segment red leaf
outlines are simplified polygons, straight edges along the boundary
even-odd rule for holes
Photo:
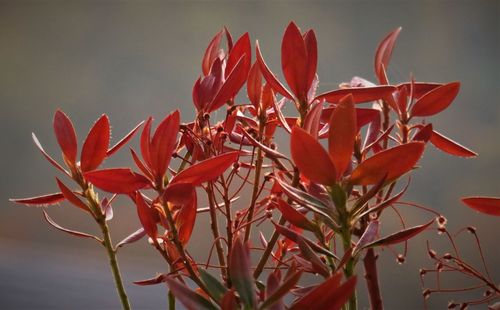
[[[71,177],[70,173],[67,171],[58,163],[50,156],[46,153],[38,139],[34,133],[32,133],[32,138],[36,146],[48,161],[55,167],[67,175]]]
[[[84,174],[85,179],[97,187],[108,192],[120,194],[127,194],[149,186],[150,182],[147,178],[134,172],[128,168],[111,168],[113,169],[94,170]]]
[[[103,161],[107,155],[108,147],[109,147],[110,131],[109,119],[106,115],[102,115],[94,125],[91,129],[86,139],[82,148],[81,159],[81,168],[83,172],[90,171],[96,169]]]
[[[118,142],[107,151],[106,157],[110,157],[111,156],[115,153],[129,141],[133,137],[140,127],[144,122],[143,120]]]
[[[500,198],[494,197],[481,197],[478,196],[474,197],[466,197],[461,199],[464,204],[473,209],[480,212],[491,215],[496,216],[500,216]]]
[[[308,77],[307,67],[308,61],[305,43],[300,31],[294,22],[290,22],[290,23],[285,31],[282,42],[281,51],[281,58],[283,74],[288,84],[295,96],[297,98],[301,101],[306,101],[307,97],[308,87],[307,83]]]
[[[304,41],[307,53],[307,83],[306,83],[308,90],[310,90],[314,80],[316,76],[317,66],[317,60],[318,56],[316,36],[314,30],[308,30],[304,36]],[[313,98],[308,98],[311,99]]]
[[[319,131],[321,115],[322,115],[323,105],[323,104],[319,102],[312,106],[306,116],[304,123],[304,128],[310,135],[316,139],[318,139],[318,135]]]
[[[248,32],[240,37],[231,50],[228,57],[225,69],[225,78],[227,79],[229,75],[233,70],[242,57],[245,56],[243,64],[243,70],[248,74],[250,69],[251,59],[251,47],[250,38]],[[242,86],[245,80],[241,84]]]
[[[135,203],[137,207],[137,211],[139,219],[147,235],[155,241],[157,237],[158,233],[156,222],[153,215],[153,211],[148,205],[140,192],[136,192],[134,197]]]
[[[56,177],[57,184],[65,198],[71,203],[77,207],[87,212],[91,212],[87,205],[80,200],[73,192],[72,190],[67,187],[57,178]]]
[[[221,310],[233,310],[238,309],[237,300],[236,295],[235,297],[235,292],[234,288],[229,290],[224,294],[224,295],[221,300],[221,302],[220,307],[221,305]]]
[[[173,153],[177,144],[177,135],[179,130],[180,120],[179,110],[176,110],[165,118],[158,126],[153,137],[149,148],[151,163],[151,169],[155,172],[156,180],[157,182],[161,182],[168,168]]]
[[[385,80],[383,76],[384,75],[383,71],[388,67],[395,43],[399,34],[402,29],[403,28],[399,27],[391,32],[382,40],[377,49],[375,56],[375,72],[380,82],[383,84],[382,81]]]
[[[260,106],[262,94],[262,74],[260,70],[259,66],[256,61],[251,68],[249,72],[247,83],[247,91],[248,97],[250,101],[257,110]]]
[[[460,82],[452,82],[447,84],[437,87],[427,93],[418,99],[413,106],[411,110],[411,116],[431,116],[436,114],[446,109],[452,102],[458,94],[460,87]]]
[[[308,293],[292,305],[290,310],[309,309],[332,309],[339,310],[347,301],[354,292],[356,285],[356,277],[351,277],[343,284],[339,286],[342,277],[342,273],[338,272]]]
[[[175,216],[175,222],[178,233],[179,239],[183,244],[187,244],[193,231],[197,212],[197,198],[195,189],[190,183],[178,183],[174,184],[170,184],[164,192],[164,200],[168,202],[169,206],[173,206],[173,209],[181,208]]]
[[[413,84],[413,96],[411,96],[415,99],[418,99],[423,95],[437,87],[444,85],[441,83],[432,83],[420,82],[416,82],[414,83]],[[397,88],[400,89],[404,87],[406,87],[409,89],[411,89],[412,82],[408,82],[397,85]]]
[[[77,150],[77,140],[75,131],[70,119],[61,110],[57,110],[54,117],[53,125],[55,134],[58,142],[66,160],[72,165],[76,164]]]
[[[277,203],[277,207],[283,215],[283,216],[288,222],[297,227],[310,231],[315,231],[316,227],[313,223],[308,220],[306,216],[295,209],[282,199],[278,199]]]
[[[357,131],[356,111],[355,109],[352,95],[348,95],[343,98],[333,112],[330,122],[330,126],[328,138],[329,154],[336,171],[336,179],[339,180],[350,163],[354,147]]]
[[[434,219],[429,222],[425,224],[416,226],[406,229],[399,231],[395,233],[379,239],[365,245],[364,248],[379,246],[386,246],[403,242],[408,240],[422,232],[430,226],[435,221]]]
[[[228,76],[209,105],[207,112],[211,112],[216,110],[225,104],[229,100],[235,96],[243,85],[248,75],[248,71],[245,67],[247,60],[248,55],[242,55],[236,64],[234,68],[229,74]]]
[[[43,214],[46,221],[52,226],[57,229],[61,231],[78,237],[89,238],[94,239],[100,243],[104,242],[101,239],[93,235],[73,230],[67,229],[59,225],[52,220],[44,210]]]
[[[209,44],[205,52],[202,62],[202,72],[206,77],[209,73],[213,62],[218,56],[219,51],[219,47],[224,30],[222,30],[216,34]]]
[[[303,175],[310,180],[316,183],[327,185],[331,185],[335,183],[336,179],[335,167],[328,154],[323,148],[321,144],[304,130],[301,128],[296,126],[292,128],[291,141],[291,153],[293,161]]]
[[[209,301],[200,295],[190,289],[185,285],[177,281],[169,276],[165,276],[164,280],[168,285],[171,291],[174,295],[188,310],[211,309],[216,309],[216,307]]]
[[[264,61],[261,53],[259,45],[257,40],[256,45],[256,54],[257,60],[259,64],[260,69],[266,81],[271,85],[274,90],[282,95],[287,98],[293,100],[293,95],[287,90],[270,70]]]
[[[280,105],[275,101],[277,100],[273,100],[273,108],[276,115],[282,127],[289,133],[291,133],[291,130],[286,118],[284,116],[281,110]],[[273,98],[275,98],[274,95]]]
[[[65,199],[64,195],[61,193],[52,193],[54,194],[50,194],[33,197],[27,198],[22,198],[10,199],[8,200],[15,203],[24,204],[29,206],[31,205],[44,206],[57,204]]]
[[[337,103],[348,94],[352,94],[354,103],[361,103],[373,101],[377,100],[382,99],[392,94],[397,88],[393,86],[375,86],[373,87],[359,87],[340,89],[321,94],[316,97],[315,100],[324,100],[331,103]]]
[[[436,147],[441,150],[447,153],[455,156],[466,157],[476,157],[478,154],[471,150],[448,138],[441,134],[436,131],[432,131],[432,134],[430,138],[430,142]]]
[[[254,279],[251,273],[251,266],[248,246],[242,242],[241,238],[238,236],[235,240],[232,249],[230,257],[229,273],[233,284],[239,294],[242,301],[245,305],[245,308],[249,307],[249,309],[255,309],[257,303],[255,294],[254,283],[253,284]]]
[[[357,252],[362,249],[367,244],[373,242],[377,235],[379,230],[379,221],[377,220],[372,220],[368,225],[363,234],[359,239],[354,249],[353,250],[354,255],[357,255]]]
[[[351,183],[355,185],[368,185],[376,183],[385,176],[387,181],[394,180],[412,169],[421,157],[423,153],[425,144],[422,142],[411,142],[406,144],[400,145],[383,151],[378,153],[362,162],[352,173],[350,180]]]
[[[149,117],[146,122],[142,132],[141,135],[140,143],[141,153],[144,161],[148,167],[152,170],[151,157],[151,149],[150,151],[151,137],[150,139],[151,133],[152,117]],[[154,170],[150,172],[154,173]]]
[[[297,271],[292,274],[285,279],[282,285],[272,290],[270,288],[270,282],[273,281],[272,279],[276,277],[271,278],[275,273],[270,273],[268,280],[268,284],[266,288],[266,300],[261,304],[261,309],[265,309],[268,307],[272,306],[274,307],[268,308],[273,310],[278,309],[284,309],[283,297],[289,293],[291,289],[293,289],[298,282],[302,274],[302,271]],[[279,281],[277,278],[275,282]],[[278,285],[280,283],[274,283]],[[275,308],[273,305],[277,306]]]
[[[212,180],[216,178],[225,172],[238,158],[240,152],[234,151],[236,152],[228,152],[203,161],[197,163],[184,170],[179,173],[172,179],[171,184],[176,183],[190,183],[194,186],[198,186],[202,183]]]
[[[412,140],[415,141],[420,141],[427,142],[430,140],[433,133],[433,128],[432,124],[427,124],[418,131],[415,135]]]

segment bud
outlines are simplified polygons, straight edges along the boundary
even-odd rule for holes
[[[437,254],[434,250],[430,249],[428,252],[428,256],[429,255],[431,259],[435,259],[437,255]]]
[[[454,301],[450,301],[448,304],[448,309],[453,309],[457,307],[458,305],[459,304],[452,302]]]
[[[427,272],[426,270],[421,268],[419,271],[420,276],[424,276]]]
[[[444,259],[449,261],[449,260],[453,259],[453,256],[449,253],[447,253],[443,255],[443,257]]]
[[[400,263],[400,265],[404,263],[405,261],[405,256],[402,254],[398,254],[397,257],[397,261],[399,265]]]
[[[475,234],[476,232],[476,228],[472,226],[468,226],[467,229],[470,233]]]
[[[423,296],[426,300],[430,298],[431,292],[432,294],[431,290],[427,288],[428,289],[424,289],[422,293]]]

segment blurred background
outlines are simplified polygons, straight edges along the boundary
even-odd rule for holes
[[[374,80],[373,55],[378,42],[390,31],[399,26],[403,27],[389,70],[391,81],[406,81],[412,72],[418,81],[446,82],[457,80],[463,82],[459,96],[448,110],[431,119],[437,129],[479,153],[476,159],[454,158],[430,148],[422,162],[423,169],[416,171],[407,199],[434,208],[448,217],[450,231],[469,225],[477,226],[493,277],[500,282],[499,220],[472,211],[459,203],[459,197],[469,195],[500,195],[500,98],[499,94],[500,68],[500,1],[494,1],[264,1],[260,2],[76,1],[4,1],[0,2],[0,169],[2,173],[0,189],[0,309],[113,309],[119,306],[104,252],[94,242],[70,237],[53,229],[43,221],[41,210],[10,204],[7,198],[33,196],[57,191],[54,177],[59,175],[32,145],[31,132],[35,132],[47,151],[59,160],[60,154],[51,126],[54,110],[60,107],[72,118],[81,142],[94,121],[103,113],[108,113],[113,127],[113,143],[150,114],[160,119],[175,108],[181,109],[184,122],[194,117],[191,95],[192,85],[201,72],[201,58],[211,37],[225,25],[236,38],[248,30],[253,40],[258,39],[269,66],[282,77],[279,58],[282,33],[291,19],[304,29],[315,28],[319,44],[319,65],[320,91],[330,90],[355,75]],[[410,242],[410,251],[405,264],[398,266],[393,255],[387,251],[381,254],[380,273],[383,296],[388,309],[420,309],[423,305],[418,273],[420,267],[433,265],[426,255],[425,240],[449,250],[442,237],[428,233]],[[158,309],[167,307],[165,286],[138,287],[130,283],[167,270],[159,256],[143,240],[120,251],[119,260],[133,306],[139,309]],[[95,224],[77,210],[64,203],[47,209],[52,218],[65,227],[96,233]],[[138,228],[135,210],[126,199],[115,204],[115,218],[111,224],[113,237],[116,242]],[[206,252],[212,240],[206,237],[207,219],[200,217],[190,247],[194,254]],[[463,253],[478,269],[480,261],[471,237],[464,235],[461,245]],[[129,152],[125,149],[107,163],[108,167],[131,164]],[[450,295],[433,295],[430,300],[431,309],[443,309]],[[411,224],[420,223],[430,216],[406,209]],[[399,228],[397,221],[389,216],[385,220],[386,233]],[[361,281],[360,306],[366,309],[368,304]],[[451,287],[460,286],[462,278],[452,279]]]

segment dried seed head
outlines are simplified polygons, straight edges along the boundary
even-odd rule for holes
[[[422,293],[423,296],[426,300],[430,298],[431,292],[432,294],[431,290],[427,288],[428,289],[424,289]]]
[[[234,164],[233,162],[233,169],[235,170],[239,169],[240,165],[239,162],[235,162]]]
[[[468,308],[468,304],[464,302],[465,303],[461,303],[460,306],[460,310],[464,310]]]
[[[437,231],[438,229],[438,234],[440,234],[440,235],[446,232],[446,228],[444,227],[438,227]]]
[[[444,227],[447,223],[447,219],[442,215],[440,215],[437,219],[438,224],[440,227]]]
[[[421,268],[419,271],[420,276],[424,276],[427,272],[426,270]]]
[[[437,255],[437,254],[434,250],[430,249],[428,252],[428,256],[429,255],[431,259],[435,259]]]
[[[443,259],[448,260],[448,261],[454,258],[453,257],[450,253],[446,253],[443,255]]]
[[[397,261],[399,265],[400,263],[400,265],[404,263],[405,261],[405,256],[402,254],[398,254],[397,257]]]
[[[485,297],[487,297],[493,294],[493,291],[491,289],[489,289],[487,290],[483,293],[484,298]]]
[[[472,226],[468,226],[467,229],[470,233],[475,234],[476,232],[476,228]]]
[[[209,120],[210,118],[210,114],[208,113],[204,113],[203,117],[205,120]]]
[[[276,150],[276,146],[277,147],[275,143],[271,143],[270,146],[271,149]]]
[[[435,267],[438,272],[441,272],[443,268],[443,264],[441,262],[437,262]]]
[[[448,304],[448,309],[453,309],[457,307],[458,305],[458,304],[452,301],[451,300]]]

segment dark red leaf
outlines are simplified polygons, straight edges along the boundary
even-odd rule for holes
[[[415,141],[420,141],[427,142],[430,140],[433,133],[433,128],[432,124],[427,124],[418,131],[415,135],[412,140]]]
[[[291,153],[293,161],[303,175],[310,180],[316,183],[327,185],[331,185],[335,183],[336,179],[335,167],[328,154],[323,148],[320,143],[300,127],[295,126],[292,130],[291,139]]]
[[[322,113],[323,108],[323,104],[318,102],[312,106],[306,116],[303,127],[313,138],[318,139],[318,135],[320,127],[320,121]]]
[[[193,291],[185,285],[177,281],[169,276],[165,276],[164,280],[168,285],[172,293],[188,310],[211,309],[217,309],[212,303],[200,295]]]
[[[372,87],[359,87],[340,89],[321,94],[316,97],[315,100],[324,100],[331,103],[337,103],[343,98],[347,95],[352,94],[354,103],[361,103],[373,101],[385,98],[390,95],[397,89],[393,86],[374,86]]]
[[[109,157],[113,155],[115,153],[128,142],[130,141],[130,140],[135,134],[138,130],[143,123],[144,125],[144,121],[142,121],[135,127],[126,135],[119,141],[113,146],[108,150],[106,156]]]
[[[75,131],[71,121],[61,110],[57,110],[54,117],[53,125],[55,134],[58,142],[65,158],[69,163],[69,164],[73,165],[76,163],[77,151],[77,140]]]
[[[150,149],[151,139],[150,137],[151,133],[152,117],[149,117],[146,122],[141,135],[140,143],[141,153],[144,161],[148,167],[152,170],[151,157],[151,151]],[[150,171],[154,174],[155,171]]]
[[[342,99],[334,111],[331,118],[328,138],[329,154],[336,171],[336,179],[339,180],[348,166],[350,165],[351,159],[354,149],[354,145],[357,133],[357,128],[356,113],[352,95],[348,95]]]
[[[295,286],[298,282],[302,274],[302,271],[297,271],[287,277],[281,285],[273,290],[266,291],[266,300],[262,304],[260,308],[265,309],[276,304],[283,306],[278,309],[284,309],[283,300],[282,302],[283,297],[287,295]],[[268,284],[266,290],[268,289],[270,281],[268,279]],[[269,277],[275,274],[271,273]],[[272,310],[276,309],[276,308],[271,307]],[[278,284],[280,283],[275,283]]]
[[[24,204],[30,206],[34,205],[37,206],[45,206],[57,204],[64,200],[65,200],[65,198],[63,194],[59,192],[60,193],[56,193],[38,196],[34,197],[26,198],[20,198],[10,199],[8,200],[15,203]]]
[[[317,48],[317,43],[316,36],[314,30],[308,30],[304,36],[304,41],[307,53],[307,83],[306,83],[308,90],[310,90],[314,81],[316,76],[317,64],[318,53]],[[308,98],[311,99],[313,98]]]
[[[411,116],[419,116],[421,117],[434,115],[446,109],[452,102],[458,94],[460,87],[460,82],[452,82],[435,88],[424,95],[417,100],[411,109]]]
[[[437,87],[444,85],[441,83],[433,83],[419,82],[415,82],[413,85],[413,96],[412,96],[414,99],[418,99],[423,95]],[[397,85],[397,88],[400,89],[406,86],[409,90],[411,87],[412,82],[406,82],[408,83],[404,83]]]
[[[381,83],[385,80],[383,71],[388,67],[389,63],[393,50],[396,41],[398,36],[402,29],[403,28],[399,27],[391,32],[382,40],[377,49],[375,56],[375,72],[378,78]]]
[[[377,220],[372,220],[368,225],[363,234],[358,241],[354,249],[353,250],[354,255],[356,255],[359,250],[363,249],[366,244],[371,243],[375,239],[378,234],[379,228],[379,221]]]
[[[355,276],[348,279],[344,284],[340,285],[340,282],[342,277],[342,273],[338,272],[308,293],[291,306],[290,310],[311,309],[332,309],[338,310],[343,306],[354,292],[356,285],[356,278]]]
[[[293,99],[293,95],[287,90],[270,70],[264,61],[261,53],[259,45],[257,40],[256,45],[256,54],[257,60],[259,64],[260,69],[265,79],[272,87],[275,91],[279,93],[285,97],[289,99]]]
[[[210,104],[207,112],[211,112],[216,110],[225,104],[229,100],[235,96],[243,85],[248,75],[248,70],[245,68],[247,60],[246,61],[247,55],[242,55],[236,64],[233,70],[231,71],[213,99]]]
[[[281,110],[280,105],[275,101],[277,100],[273,100],[273,108],[276,115],[282,127],[289,133],[291,133],[291,130],[287,120],[284,116]]]
[[[200,162],[199,162],[187,168],[179,173],[172,179],[171,183],[189,183],[194,186],[198,186],[202,183],[212,180],[218,177],[224,173],[238,158],[240,152],[228,152]]]
[[[422,156],[425,146],[424,142],[412,142],[394,147],[378,153],[362,162],[351,174],[350,182],[355,185],[368,185],[376,183],[385,176],[388,182],[389,181],[396,179],[407,172],[412,169]]]
[[[175,183],[168,186],[164,193],[164,200],[168,202],[169,206],[173,206],[174,209],[181,208],[175,216],[175,222],[178,233],[179,239],[183,244],[187,244],[191,236],[195,223],[197,211],[197,198],[194,186],[189,183]]]
[[[316,227],[312,222],[308,220],[306,216],[295,209],[282,199],[278,199],[276,206],[281,212],[286,220],[293,225],[309,231],[315,231]]]
[[[221,310],[233,310],[238,309],[237,300],[236,295],[235,297],[235,292],[234,288],[229,290],[228,290],[224,296],[222,297],[220,307],[221,305]]]
[[[447,153],[455,156],[466,157],[476,157],[478,154],[471,150],[452,140],[446,137],[438,132],[433,130],[432,134],[430,138],[430,142],[436,147],[441,150]]]
[[[386,246],[403,242],[408,240],[422,232],[430,226],[435,221],[434,219],[429,222],[425,224],[416,226],[399,231],[395,233],[379,239],[369,243],[364,246],[364,248],[368,248],[378,246]]]
[[[59,230],[74,236],[94,239],[100,243],[104,242],[101,239],[93,235],[73,230],[67,229],[59,225],[52,220],[44,210],[43,213],[45,219],[50,225]]]
[[[248,246],[242,242],[241,238],[238,236],[235,240],[231,252],[229,266],[229,273],[233,284],[239,294],[242,301],[248,309],[255,309],[257,304],[254,285],[253,281],[254,281],[251,271],[251,265]]]
[[[240,37],[233,47],[230,52],[226,63],[225,72],[225,78],[227,79],[229,75],[233,70],[242,57],[245,56],[243,64],[243,71],[248,74],[251,64],[251,47],[250,38],[248,32]],[[243,86],[244,79],[242,84]]]
[[[136,192],[134,197],[138,215],[140,221],[147,235],[154,240],[156,240],[158,233],[156,222],[154,218],[153,211],[146,202],[140,192]]]
[[[147,178],[134,172],[128,168],[111,168],[113,169],[94,170],[84,174],[85,179],[97,187],[108,192],[120,194],[127,194],[149,186],[150,182]]]
[[[500,216],[500,198],[496,197],[484,197],[477,196],[473,197],[465,197],[461,199],[464,204],[473,209],[480,212],[490,215],[496,216]]]
[[[70,189],[65,185],[57,178],[56,177],[57,184],[65,198],[72,204],[81,209],[87,212],[91,212],[90,211],[89,207],[76,196],[71,189]]]
[[[82,148],[81,159],[81,168],[83,172],[91,171],[97,168],[103,161],[106,158],[108,150],[110,137],[110,129],[109,120],[106,115],[102,115],[94,125],[91,129],[84,143]]]
[[[115,247],[115,251],[119,248],[127,244],[133,243],[141,239],[147,234],[144,228],[139,228],[139,229],[128,236],[118,243],[117,243]]]
[[[306,101],[308,89],[308,74],[307,69],[308,61],[306,48],[304,40],[300,31],[294,22],[290,22],[290,23],[285,31],[282,42],[281,51],[281,58],[283,74],[291,90],[295,97],[302,101]]]

